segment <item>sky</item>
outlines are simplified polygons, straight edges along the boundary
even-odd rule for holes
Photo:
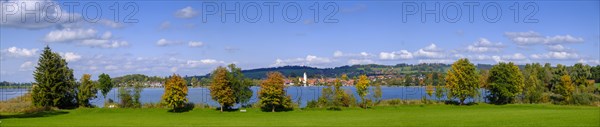
[[[33,72],[40,54],[45,46],[60,54],[74,71],[75,77],[79,77],[83,74],[90,74],[94,77],[104,72],[114,77],[130,74],[143,74],[153,76],[167,76],[175,73],[184,76],[208,74],[217,67],[233,63],[244,69],[297,65],[303,65],[324,68],[360,64],[378,64],[393,65],[401,63],[451,63],[460,58],[468,58],[472,63],[493,64],[500,62],[512,62],[523,64],[534,62],[571,65],[577,63],[600,65],[600,1],[537,1],[533,2],[511,1],[458,2],[442,1],[413,2],[409,1],[244,1],[190,1],[186,0],[168,1],[159,0],[147,1],[61,1],[43,0],[37,1],[1,0],[2,15],[0,25],[0,81],[23,82],[33,82]]]

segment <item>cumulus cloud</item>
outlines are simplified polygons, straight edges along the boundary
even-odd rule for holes
[[[532,31],[527,31],[529,32],[505,32],[505,36],[507,37],[514,42],[519,45],[523,45],[544,44],[555,44],[570,43],[574,43],[583,42],[584,40],[583,38],[579,37],[574,37],[570,35],[562,35],[548,36],[544,36],[536,32]]]
[[[337,50],[337,51],[334,52],[333,56],[336,57],[342,57],[344,55],[342,51]]]
[[[188,46],[193,47],[200,47],[204,46],[204,43],[203,42],[195,41],[190,41],[189,43],[188,41]]]
[[[126,41],[114,40],[112,32],[107,31],[100,35],[97,35],[98,32],[94,29],[76,29],[66,28],[64,29],[54,30],[48,33],[43,39],[46,42],[52,42],[75,43],[81,46],[86,46],[94,48],[116,48],[129,46],[129,43]]]
[[[286,59],[276,59],[275,63],[271,66],[275,66],[294,65],[304,65],[317,66],[329,64],[333,62],[331,59],[323,57],[320,57],[312,55],[308,55],[304,58]]]
[[[166,46],[179,44],[178,42],[164,39],[164,38],[161,39],[156,42],[157,47],[158,46]]]
[[[348,64],[352,65],[363,64],[371,64],[376,63],[372,60],[368,59],[350,59],[349,61],[348,59]]]
[[[24,62],[24,63],[20,65],[20,69],[18,70],[23,71],[30,71],[34,70],[34,63],[30,61],[28,61]]]
[[[478,41],[468,46],[467,45],[467,50],[471,52],[497,52],[501,51],[504,47],[504,46],[502,43],[498,42],[499,43],[494,43],[485,38],[480,38]]]
[[[371,57],[372,55],[366,52],[354,53],[345,53],[341,51],[337,50],[333,53],[333,57],[339,58],[340,57],[346,57],[361,58]]]
[[[412,53],[411,53],[406,50],[401,50],[397,52],[380,52],[379,57],[380,59],[384,60],[388,60],[405,59],[412,59],[413,57]]]
[[[11,57],[15,58],[28,57],[32,57],[38,54],[38,52],[37,54],[38,49],[34,48],[33,49],[19,48],[13,46],[13,47],[8,48],[6,49],[2,49],[0,52],[1,52],[3,57]]]
[[[175,17],[188,19],[191,18],[196,17],[198,14],[198,12],[194,10],[191,6],[188,6],[179,10],[174,14],[175,16]]]
[[[555,45],[549,45],[547,46],[547,50],[557,52],[568,52],[572,50],[562,45],[558,44]]]
[[[0,26],[7,27],[19,28],[28,29],[40,29],[54,27],[67,27],[79,22],[81,18],[81,15],[76,13],[69,13],[61,8],[60,4],[51,0],[8,0],[4,1],[0,1],[0,5],[2,5],[3,17],[2,21],[0,22]],[[39,16],[39,20],[36,21],[34,15],[28,15],[24,18],[25,20],[23,22],[20,14],[26,12],[20,12],[23,10],[34,10]],[[37,3],[38,7],[35,7]]]
[[[224,61],[220,61],[213,59],[205,59],[201,60],[188,60],[186,63],[187,66],[190,67],[197,67],[203,65],[209,65],[218,64],[222,64],[226,63]]]
[[[415,57],[424,58],[436,58],[434,59],[444,58],[445,56],[443,50],[439,48],[434,44],[430,44],[430,45],[424,48],[420,49],[413,53],[413,54]]]
[[[79,60],[83,57],[81,55],[71,52],[68,52],[64,53],[58,53],[68,62],[74,62]]]
[[[52,31],[47,34],[46,35],[43,39],[46,42],[70,42],[78,40],[90,39],[95,37],[97,33],[97,31],[93,29],[78,29],[64,28],[66,29],[54,30]]]
[[[562,60],[575,59],[579,58],[579,55],[577,53],[561,51],[551,51],[546,53],[540,54],[532,54],[530,57],[534,59],[557,59]]]

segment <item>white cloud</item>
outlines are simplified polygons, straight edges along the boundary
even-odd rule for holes
[[[530,57],[534,59],[555,59],[562,60],[571,59],[575,59],[579,58],[579,55],[576,53],[567,52],[561,51],[550,51],[550,52],[542,54],[532,54]]]
[[[425,58],[433,58],[438,59],[446,57],[442,49],[438,48],[435,44],[430,44],[430,45],[415,52],[412,54],[416,57]]]
[[[112,20],[103,19],[97,22],[99,22],[99,23],[105,26],[113,28],[123,28],[124,26],[123,24],[112,21]]]
[[[0,22],[0,26],[7,27],[19,28],[28,29],[40,29],[54,27],[67,27],[73,24],[75,24],[81,21],[81,15],[74,13],[67,13],[68,11],[61,9],[60,3],[49,0],[7,0],[5,1],[0,1],[0,5],[2,5],[3,18]],[[25,17],[25,21],[22,21],[20,13],[26,13],[20,11],[25,10],[35,10],[39,16],[40,19],[36,21],[32,14]],[[40,5],[36,8],[35,4]]]
[[[348,64],[352,65],[363,64],[371,64],[376,63],[372,60],[368,59],[350,59],[349,61],[348,59]]]
[[[193,47],[200,47],[204,46],[204,43],[202,42],[196,41],[198,42],[193,41],[189,41],[191,42],[188,42],[188,46]]]
[[[320,57],[312,55],[308,55],[304,58],[286,59],[284,60],[280,59],[276,59],[275,63],[271,66],[276,66],[293,65],[303,65],[316,66],[329,64],[333,62],[331,59],[323,57]]]
[[[175,13],[175,17],[182,18],[187,18],[185,19],[192,18],[198,15],[198,12],[193,9],[192,7],[188,6],[179,10]]]
[[[76,29],[67,28],[59,30],[55,30],[48,33],[43,40],[47,42],[67,42],[65,43],[73,42],[78,45],[92,47],[92,48],[96,47],[101,48],[116,48],[129,46],[129,43],[126,41],[114,40],[112,32],[108,31],[105,32],[101,35],[97,35],[97,31],[94,29]]]
[[[224,61],[220,61],[213,59],[203,59],[201,60],[187,60],[186,65],[189,67],[193,67],[191,68],[197,67],[203,65],[211,65],[218,64],[222,64],[226,63]]]
[[[71,52],[68,52],[64,53],[58,53],[68,62],[74,62],[79,60],[83,57],[81,55]]]
[[[412,53],[411,53],[406,50],[401,50],[397,52],[380,52],[379,57],[379,58],[383,60],[387,60],[404,59],[412,59],[413,57]]]
[[[20,65],[20,69],[18,70],[23,71],[29,71],[34,70],[34,66],[33,62],[29,61],[28,61],[24,62],[24,63]]]
[[[1,53],[3,57],[12,57],[16,58],[25,57],[32,57],[38,54],[37,51],[39,50],[34,48],[32,49],[18,48],[14,46],[9,48],[1,50]]]
[[[467,49],[468,51],[473,52],[498,52],[504,48],[503,44],[499,42],[500,43],[493,43],[488,40],[485,38],[480,38],[478,41],[473,44],[468,46]]]
[[[598,59],[587,59],[589,60],[583,59],[581,59],[577,62],[580,63],[587,64],[596,65],[600,65],[600,60]]]
[[[163,38],[159,40],[156,42],[157,47],[158,46],[165,46],[179,44],[178,42],[167,40]]]
[[[89,40],[84,40],[79,43],[81,45],[92,47],[105,48],[114,48],[125,47],[129,46],[129,43],[126,41],[109,40],[95,39],[87,39]]]
[[[54,30],[52,31],[45,36],[43,40],[46,42],[70,42],[78,40],[89,39],[94,38],[96,35],[97,31],[93,29],[78,29],[64,28],[66,29]]]
[[[418,63],[442,63],[449,64],[455,61],[456,60],[446,59],[420,59],[419,58]]]
[[[559,44],[555,44],[557,45],[549,45],[547,46],[547,50],[557,52],[566,52],[571,51],[570,49]]]
[[[337,50],[333,53],[333,57],[339,58],[340,57],[349,57],[360,58],[364,58],[371,57],[372,55],[366,52],[354,53],[344,53],[341,51]]]
[[[523,45],[542,44],[555,44],[570,43],[574,43],[583,42],[584,40],[583,38],[579,37],[574,37],[570,35],[562,35],[548,36],[544,36],[536,32],[532,31],[527,31],[529,32],[505,32],[505,36],[507,37],[514,42],[519,45]]]
[[[333,56],[336,57],[342,57],[344,55],[343,52],[342,52],[338,50],[334,52]]]

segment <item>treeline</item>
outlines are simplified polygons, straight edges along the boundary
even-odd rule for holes
[[[553,67],[547,62],[543,67],[540,63],[526,64],[522,71],[518,66],[511,62],[507,63],[502,62],[495,65],[489,70],[477,70],[475,66],[466,59],[461,59],[452,64],[451,70],[449,69],[445,78],[445,88],[441,89],[447,89],[447,95],[449,99],[458,99],[460,104],[464,104],[464,100],[471,98],[475,98],[480,95],[480,88],[486,89],[488,93],[486,99],[489,103],[498,104],[521,103],[541,103],[568,104],[577,104],[588,105],[593,103],[597,103],[600,99],[600,88],[594,85],[594,76],[592,73],[592,67],[578,63],[570,67],[559,64]]]

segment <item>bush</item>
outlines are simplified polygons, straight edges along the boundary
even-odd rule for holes
[[[319,103],[315,100],[311,100],[307,102],[307,104],[306,108],[318,108],[319,107]]]
[[[592,105],[594,102],[599,101],[600,101],[600,96],[589,93],[577,93],[573,94],[573,104],[582,105]]]
[[[565,97],[563,97],[563,96],[559,94],[553,94],[555,93],[551,94],[549,95],[551,96],[549,96],[552,103],[555,104],[567,104]]]

